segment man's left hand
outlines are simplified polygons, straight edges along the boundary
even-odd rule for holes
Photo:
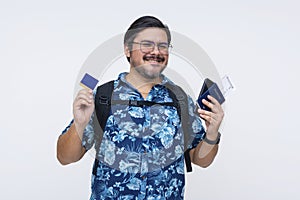
[[[207,128],[206,132],[206,136],[207,138],[212,140],[216,139],[217,135],[218,135],[218,131],[224,116],[224,113],[222,107],[218,101],[213,97],[209,95],[208,96],[208,101],[205,99],[202,100],[203,104],[207,106],[207,107],[211,109],[211,111],[204,110],[199,108],[197,112],[201,115],[199,116],[204,119]]]

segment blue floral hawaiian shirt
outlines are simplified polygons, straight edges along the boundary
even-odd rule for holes
[[[82,145],[88,150],[94,147],[96,154],[92,176],[91,193],[90,200],[110,199],[123,200],[160,200],[173,199],[180,200],[184,198],[185,177],[184,176],[184,137],[178,113],[176,107],[156,104],[151,106],[138,107],[134,106],[116,104],[111,106],[112,111],[107,121],[102,140],[98,140],[97,133],[94,132],[92,117],[84,132],[82,140]],[[155,85],[152,88],[146,99],[129,83],[125,79],[126,73],[121,73],[118,78],[114,83],[114,88],[112,99],[117,100],[143,100],[162,103],[163,102],[173,102],[164,84],[167,82],[173,84],[169,79],[164,76],[161,84]],[[189,133],[190,135],[189,148],[194,148],[201,141],[204,134],[204,129],[198,114],[195,113],[195,104],[189,96],[189,118],[191,125]],[[63,132],[63,133],[68,129],[69,125]]]

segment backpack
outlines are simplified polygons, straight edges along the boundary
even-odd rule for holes
[[[191,159],[190,158],[189,151],[191,151],[187,149],[188,138],[189,140],[188,130],[190,126],[189,121],[184,119],[188,119],[188,104],[187,95],[182,88],[176,85],[173,85],[167,82],[165,85],[173,102],[169,102],[159,103],[148,101],[121,100],[111,100],[112,93],[114,89],[114,81],[112,80],[97,87],[95,98],[95,107],[96,115],[95,113],[93,121],[95,132],[100,134],[98,137],[101,143],[103,135],[103,130],[105,130],[106,122],[110,115],[111,109],[111,104],[120,104],[134,106],[151,106],[156,104],[172,106],[176,107],[180,120],[182,123],[182,127],[184,135],[184,155],[186,166],[187,173],[192,171]],[[93,171],[97,169],[97,166],[94,166],[94,170]],[[95,165],[97,165],[98,162],[95,162]]]

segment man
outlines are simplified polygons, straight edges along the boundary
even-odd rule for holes
[[[209,96],[209,101],[203,100],[203,103],[212,111],[197,110],[191,98],[188,98],[189,110],[188,119],[180,119],[177,109],[173,106],[158,104],[173,101],[166,86],[173,83],[166,77],[162,73],[168,62],[171,37],[168,27],[155,17],[145,16],[136,20],[128,29],[124,38],[124,52],[130,64],[129,73],[121,73],[118,79],[114,81],[113,100],[129,100],[157,102],[158,106],[146,106],[138,107],[127,105],[113,105],[111,113],[107,120],[102,140],[98,140],[93,126],[94,99],[95,91],[83,89],[78,92],[73,104],[73,111],[74,119],[59,138],[57,145],[57,157],[61,164],[65,165],[80,160],[85,153],[94,145],[97,153],[92,175],[92,190],[91,199],[184,199],[184,172],[184,141],[182,125],[182,120],[188,120],[191,125],[189,129],[189,153],[192,163],[204,167],[210,166],[218,150],[219,128],[224,115],[222,108],[216,99]],[[206,134],[201,122],[200,117],[206,121]]]

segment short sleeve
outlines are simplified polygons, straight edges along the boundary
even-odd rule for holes
[[[189,95],[188,99],[189,119],[189,128],[190,126],[189,134],[188,149],[191,149],[196,147],[203,138],[205,135],[205,130],[202,124],[202,122],[199,115],[197,111],[197,109],[193,101]]]
[[[69,129],[73,123],[74,120],[72,119],[71,121],[65,128],[62,132],[61,135],[65,134]]]
[[[87,150],[91,149],[91,148],[94,144],[94,138],[95,136],[93,122],[94,112],[88,124],[85,128],[83,133],[82,142],[82,146]],[[74,122],[74,120],[73,118],[66,128],[62,131],[61,135],[65,134],[69,129]]]
[[[94,113],[93,113],[90,120],[83,133],[82,142],[82,146],[87,150],[91,149],[94,144],[95,140],[95,134],[93,122],[94,117]]]

